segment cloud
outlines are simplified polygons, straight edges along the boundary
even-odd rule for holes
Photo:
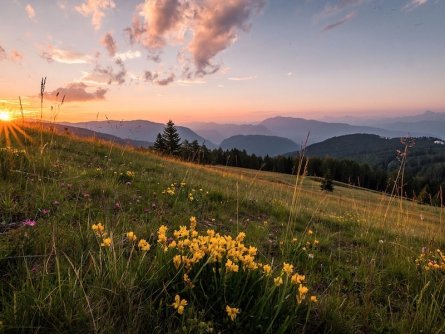
[[[224,1],[216,0],[148,0],[138,5],[131,26],[125,29],[131,43],[139,43],[149,51],[149,58],[159,62],[160,54],[167,45],[180,45],[178,60],[179,64],[182,69],[182,78],[188,80],[217,72],[221,65],[214,63],[214,58],[220,53],[232,45],[237,40],[239,31],[249,31],[251,24],[251,18],[260,11],[266,0],[228,0]]]
[[[114,57],[117,51],[117,48],[116,43],[111,33],[107,33],[101,41],[102,45],[104,45],[108,52],[111,57]]]
[[[206,0],[203,6],[198,6],[196,10],[196,17],[193,30],[194,30],[193,38],[188,47],[193,59],[196,70],[198,76],[214,73],[219,70],[219,66],[212,63],[212,59],[219,53],[229,47],[237,38],[237,34],[239,30],[247,31],[250,27],[250,19],[253,13],[258,13],[264,4],[264,1],[252,0],[232,0],[228,1],[210,0]]]
[[[49,44],[48,48],[41,53],[41,57],[46,60],[50,63],[54,61],[61,63],[68,64],[83,64],[88,63],[92,61],[92,57],[88,55],[78,52],[56,48],[50,45]]]
[[[141,52],[136,50],[137,51],[128,50],[128,51],[121,53],[116,53],[115,56],[116,60],[118,58],[122,60],[123,61],[139,58],[142,56]]]
[[[102,88],[98,88],[89,93],[88,89],[91,88],[84,83],[75,82],[77,83],[68,83],[65,87],[61,87],[47,94],[46,98],[50,100],[57,100],[59,95],[61,96],[65,96],[65,102],[80,102],[98,100],[104,100],[107,89]]]
[[[6,50],[1,46],[0,47],[0,61],[7,60],[9,60],[15,62],[21,62],[23,58],[23,54],[18,51],[14,49],[8,54]]]
[[[331,3],[326,4],[323,9],[317,16],[323,18],[331,17],[340,13],[344,10],[348,8],[360,5],[364,3],[364,1],[362,0],[340,0],[333,4]]]
[[[201,79],[196,79],[192,80],[186,79],[182,79],[177,81],[177,83],[181,85],[195,85],[206,84],[207,82],[205,80]]]
[[[13,49],[10,53],[9,58],[11,61],[16,62],[21,62],[23,58],[23,54],[18,51]]]
[[[170,83],[174,82],[175,78],[175,74],[174,73],[170,73],[169,75],[164,78],[160,78],[158,73],[149,71],[145,71],[144,74],[144,80],[148,82],[151,82],[158,85],[163,86],[169,85]]]
[[[1,46],[0,47],[0,61],[8,59],[7,58],[7,54],[5,49]]]
[[[113,0],[86,0],[86,2],[74,7],[76,8],[74,9],[82,15],[86,17],[91,15],[92,19],[92,24],[95,29],[98,30],[100,29],[102,22],[103,17],[104,18],[105,14],[105,10],[115,8],[116,6]]]
[[[178,32],[177,29],[184,19],[185,18],[184,13],[187,8],[187,2],[178,0],[154,0],[150,1],[146,1],[137,7],[137,14],[133,19],[132,26],[126,29],[132,42],[138,42],[147,47],[153,49],[158,49],[162,48],[166,45],[168,35],[173,32]]]
[[[117,71],[111,66],[103,67],[105,66],[96,65],[96,66],[91,73],[85,71],[81,80],[83,83],[87,83],[91,85],[101,85],[108,84],[106,85],[116,84],[120,85],[124,84],[126,80],[127,72],[124,64],[122,60],[118,58],[114,61],[118,68]]]
[[[253,76],[236,77],[229,77],[228,80],[233,81],[248,81],[256,79],[258,77],[255,75]]]
[[[325,26],[322,30],[324,32],[335,29],[336,28],[341,25],[342,25],[350,20],[356,16],[356,14],[355,12],[351,12],[345,16],[340,20],[331,24]]]
[[[411,0],[410,2],[405,5],[402,9],[403,10],[410,11],[415,9],[420,6],[424,5],[429,1],[427,0]]]
[[[30,19],[31,19],[35,18],[36,14],[34,9],[31,4],[27,4],[25,8],[25,10],[29,18]]]

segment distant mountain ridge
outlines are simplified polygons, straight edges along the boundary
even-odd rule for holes
[[[267,156],[265,155],[273,156],[282,154],[298,148],[298,145],[290,139],[276,136],[252,135],[237,135],[228,138],[222,141],[220,147],[224,150],[235,148],[242,150],[246,150],[247,154],[254,154],[258,156]]]
[[[84,128],[90,130],[115,136],[125,139],[137,140],[142,141],[155,142],[158,133],[162,133],[165,126],[165,124],[143,120],[121,121],[110,120],[106,121],[94,121],[74,123],[60,123],[70,126]],[[180,126],[176,126],[181,139],[191,141],[197,140],[200,145],[205,144],[207,147],[212,149],[218,147],[212,142],[202,137],[187,127]]]
[[[321,158],[328,157],[354,160],[361,163],[366,163],[372,166],[377,166],[384,169],[391,169],[391,165],[397,165],[397,150],[403,151],[405,145],[401,142],[401,138],[384,138],[376,135],[368,134],[354,134],[335,137],[326,140],[322,142],[309,145],[305,150],[305,155],[310,158],[315,157]],[[416,157],[425,156],[440,156],[445,158],[445,146],[444,141],[433,137],[421,137],[419,138],[414,138],[414,146],[409,149],[409,157],[416,156]],[[285,156],[295,156],[299,151],[289,152]]]

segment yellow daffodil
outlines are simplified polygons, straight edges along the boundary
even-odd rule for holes
[[[228,305],[226,305],[226,311],[232,322],[233,321],[235,320],[237,316],[240,312],[239,308],[231,307]]]
[[[178,313],[182,315],[184,311],[185,306],[189,303],[184,299],[181,300],[181,298],[178,294],[177,296],[176,294],[174,303],[172,305],[177,311]]]

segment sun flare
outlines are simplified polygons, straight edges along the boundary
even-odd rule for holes
[[[0,121],[7,122],[12,121],[13,119],[12,115],[9,111],[5,111],[3,110],[1,111],[0,112]]]

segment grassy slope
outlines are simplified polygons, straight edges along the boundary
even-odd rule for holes
[[[245,331],[250,319],[240,318],[238,327],[233,327],[205,310],[207,306],[196,301],[189,306],[194,311],[186,321],[169,312],[166,300],[147,298],[139,288],[143,281],[146,290],[156,291],[166,284],[161,279],[143,280],[139,266],[111,282],[105,270],[94,263],[86,274],[82,272],[85,265],[93,260],[98,248],[91,236],[90,224],[100,221],[112,228],[115,234],[131,230],[152,239],[161,223],[174,227],[185,224],[192,215],[198,217],[198,230],[214,228],[218,231],[235,235],[239,230],[247,233],[246,243],[257,246],[261,257],[276,264],[285,261],[293,263],[299,272],[306,274],[311,291],[318,296],[319,302],[311,307],[305,319],[295,318],[291,328],[313,332],[355,333],[360,332],[419,332],[438,333],[445,330],[445,279],[443,273],[420,271],[414,262],[422,247],[445,248],[445,228],[442,217],[443,209],[402,202],[377,193],[337,186],[333,194],[319,192],[319,182],[306,178],[296,188],[294,176],[231,168],[198,166],[106,144],[78,140],[46,133],[42,141],[47,144],[43,150],[39,149],[40,139],[35,130],[29,130],[33,143],[25,143],[26,159],[20,155],[8,161],[9,167],[0,174],[0,281],[0,318],[6,330],[84,331],[96,330],[106,332],[115,330],[163,332],[181,329],[194,332],[192,320],[213,322],[211,327],[218,331]],[[8,228],[28,218],[38,220],[37,228]],[[131,185],[119,182],[119,174],[132,170],[136,175]],[[174,182],[187,184],[172,196],[161,193]],[[320,245],[304,247],[313,240],[306,233],[312,229]],[[194,193],[194,202],[187,200],[190,192]]]

